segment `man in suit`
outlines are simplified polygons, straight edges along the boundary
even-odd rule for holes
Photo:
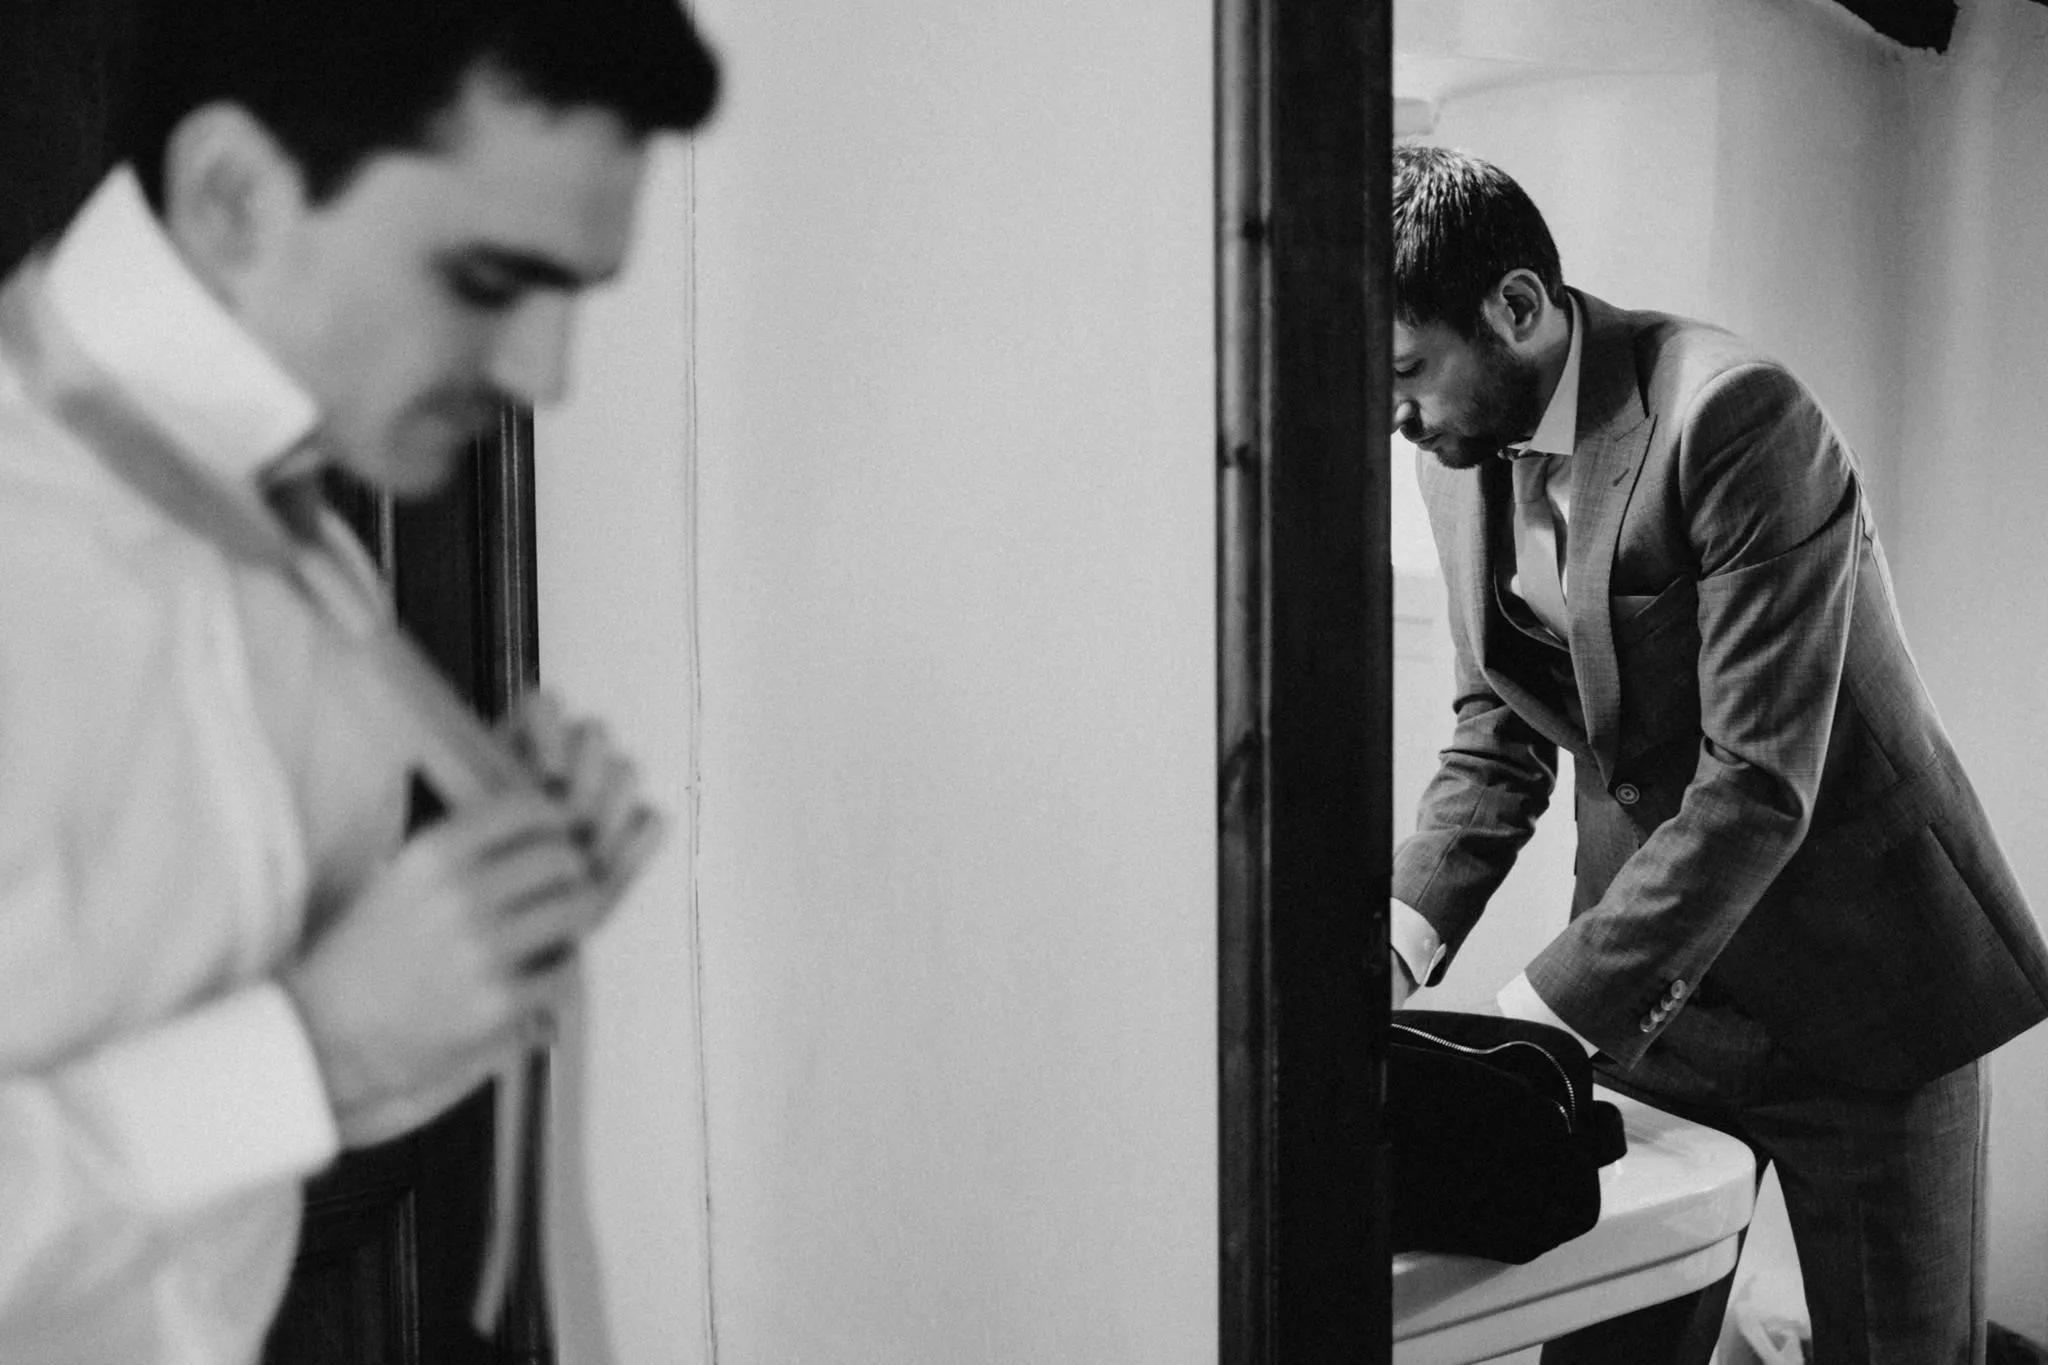
[[[1854,457],[1812,394],[1783,368],[1724,330],[1661,314],[1622,311],[1567,287],[1542,215],[1509,177],[1483,161],[1437,148],[1402,148],[1395,156],[1394,421],[1424,452],[1419,477],[1445,577],[1455,652],[1455,729],[1394,864],[1394,1002],[1439,979],[1551,799],[1559,748],[1574,755],[1578,853],[1570,924],[1498,996],[1502,1012],[1566,1027],[1593,1055],[1606,1085],[1740,1136],[1780,1170],[1821,1362],[1983,1360],[1985,1053],[2048,1015],[2048,950],[1914,667]],[[1706,1362],[1728,1294],[1728,1282],[1550,1344],[1546,1362]]]

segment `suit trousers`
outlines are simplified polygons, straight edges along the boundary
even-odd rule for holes
[[[1918,1088],[1895,1092],[1863,1089],[1820,1075],[1774,1044],[1764,1028],[1725,999],[1715,1001],[1710,980],[1632,1071],[1601,1068],[1598,1082],[1662,1109],[1742,1138],[1758,1156],[1759,1179],[1768,1162],[1777,1166],[1813,1322],[1813,1365],[1982,1365],[1985,1358],[1985,1156],[1990,1098],[1988,1066],[1981,1058]],[[1733,1273],[1714,1286],[1574,1333],[1543,1348],[1543,1365],[1704,1365],[1716,1345]]]

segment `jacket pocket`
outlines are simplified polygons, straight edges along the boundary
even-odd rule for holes
[[[1696,582],[1689,578],[1679,578],[1655,595],[1613,595],[1610,600],[1613,639],[1618,652],[1679,620],[1696,621],[1698,595]]]
[[[1661,749],[1678,739],[1698,740],[1701,714],[1698,678],[1700,636],[1697,618],[1698,587],[1691,579],[1679,579],[1615,629],[1615,653],[1620,706],[1619,759],[1624,765],[1651,751]]]
[[[1804,846],[1725,950],[1717,971],[1792,1050],[1827,1072],[1861,1085],[1894,1088],[1919,1084],[1988,1051],[2040,1017],[2039,998],[1952,854],[1937,819],[1896,827],[1910,803],[1888,801],[1885,816]]]

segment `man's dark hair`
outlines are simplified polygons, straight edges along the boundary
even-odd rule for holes
[[[482,69],[507,82],[510,91],[558,109],[597,105],[615,112],[637,137],[659,129],[687,131],[708,117],[719,85],[716,62],[676,0],[143,0],[140,35],[118,125],[117,154],[134,165],[151,202],[162,207],[165,144],[180,120],[214,101],[238,104],[258,118],[299,164],[314,203],[340,192],[366,159],[377,152],[427,148],[470,73]]]
[[[1567,298],[1557,249],[1540,211],[1512,178],[1480,158],[1438,147],[1397,146],[1394,153],[1393,224],[1395,313],[1403,324],[1416,328],[1440,321],[1468,339],[1479,332],[1481,302],[1510,271],[1526,268],[1536,274],[1552,302],[1564,307]]]

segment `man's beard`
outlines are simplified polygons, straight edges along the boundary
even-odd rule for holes
[[[1450,469],[1471,469],[1498,455],[1504,447],[1531,437],[1541,417],[1541,374],[1537,362],[1517,355],[1482,320],[1473,342],[1479,373],[1471,409],[1464,422],[1470,434],[1444,434],[1432,452],[1441,464]]]

